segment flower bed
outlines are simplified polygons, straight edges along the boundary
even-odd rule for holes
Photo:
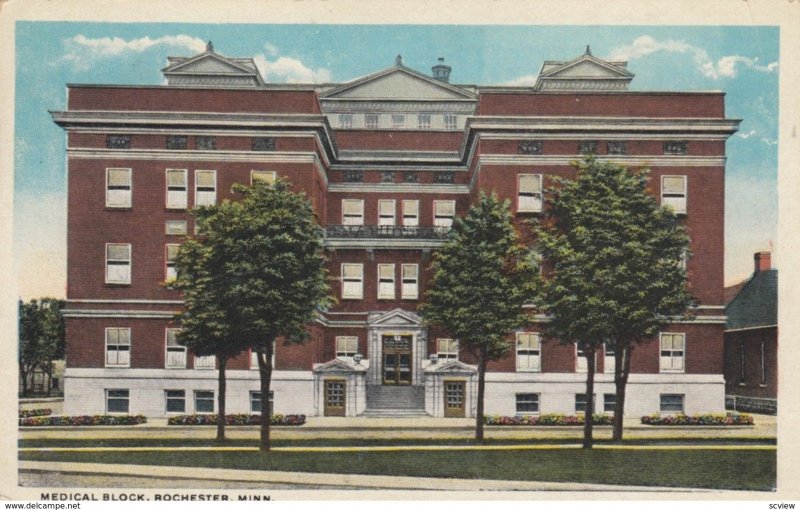
[[[31,427],[42,426],[86,426],[109,425],[135,425],[147,422],[145,416],[141,415],[96,415],[90,416],[86,415],[84,416],[49,416],[27,417],[19,419],[19,426]]]
[[[173,416],[168,419],[168,425],[217,425],[218,414],[195,414],[193,415],[183,415]],[[260,425],[261,421],[261,415],[255,414],[226,414],[226,424],[234,426],[241,425]],[[306,415],[288,415],[276,414],[270,417],[270,425],[291,426],[296,426],[303,425],[306,420]]]
[[[46,408],[42,409],[19,410],[18,417],[23,418],[43,416],[47,416],[52,414],[52,409]]]
[[[577,415],[545,414],[543,415],[511,416],[484,416],[484,423],[487,425],[517,425],[540,426],[579,426],[584,425],[584,415]],[[612,425],[613,416],[604,414],[593,414],[593,423],[597,425]]]
[[[745,414],[707,414],[687,416],[683,414],[662,416],[658,413],[651,415],[641,417],[641,423],[649,425],[687,425],[710,426],[749,425],[753,425],[753,417]]]

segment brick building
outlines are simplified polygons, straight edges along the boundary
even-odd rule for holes
[[[449,68],[441,58],[429,76],[406,67],[398,55],[395,65],[347,83],[299,85],[264,84],[252,60],[224,57],[209,45],[206,52],[189,58],[170,58],[163,86],[68,85],[67,110],[52,113],[55,122],[66,130],[68,171],[68,248],[66,413],[130,412],[157,415],[215,411],[216,372],[213,359],[197,357],[175,342],[173,315],[181,309],[181,296],[161,285],[174,270],[170,261],[183,235],[194,232],[188,209],[229,198],[232,183],[284,177],[309,197],[326,231],[325,243],[337,304],[310,325],[311,339],[303,345],[276,345],[272,386],[275,412],[315,415],[427,414],[434,416],[472,416],[475,411],[476,367],[459,350],[457,340],[427,329],[416,311],[428,285],[430,253],[441,245],[454,216],[464,214],[483,189],[510,200],[518,220],[537,216],[545,206],[542,191],[554,176],[574,176],[572,161],[586,153],[636,168],[651,167],[652,193],[683,217],[693,241],[687,271],[700,305],[694,322],[672,321],[656,339],[634,350],[626,410],[630,413],[722,411],[724,407],[723,350],[723,224],[726,139],[737,130],[738,121],[725,118],[724,92],[631,92],[627,87],[633,76],[622,62],[607,62],[587,53],[567,62],[544,62],[535,87],[451,85]],[[515,345],[507,358],[490,365],[487,376],[486,413],[578,413],[585,404],[583,366],[576,348],[542,340],[535,326],[508,338]],[[228,363],[228,411],[258,412],[258,373],[247,354]],[[596,403],[600,410],[613,407],[613,362],[599,356]]]

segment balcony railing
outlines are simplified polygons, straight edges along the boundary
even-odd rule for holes
[[[447,238],[450,227],[420,226],[399,226],[377,225],[330,225],[325,228],[327,239],[353,239],[357,238],[366,239],[374,239],[378,238],[389,239],[443,239]]]

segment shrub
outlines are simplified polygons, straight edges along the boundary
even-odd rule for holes
[[[753,425],[754,421],[752,416],[745,414],[725,414],[721,413],[715,414],[698,414],[690,416],[683,414],[661,416],[659,413],[641,417],[641,423],[649,425],[687,425],[710,426],[749,425]]]
[[[168,425],[216,425],[218,415],[214,414],[196,414],[192,415],[183,415],[171,416],[168,420]],[[261,421],[261,416],[257,414],[226,414],[226,424],[234,426],[243,425],[260,425]],[[270,425],[289,426],[296,426],[303,425],[306,420],[306,415],[288,415],[276,414],[271,416]]]
[[[19,410],[18,415],[19,418],[24,418],[42,416],[47,416],[52,414],[52,409],[45,408],[43,409]]]
[[[517,425],[540,426],[580,426],[584,424],[584,415],[578,415],[544,414],[542,415],[490,416],[492,415],[484,416],[484,423],[487,425]],[[595,425],[612,425],[613,416],[605,414],[593,414],[593,421]]]
[[[135,425],[145,423],[147,419],[142,415],[95,415],[91,416],[85,415],[83,416],[47,416],[27,417],[19,419],[19,426],[29,427],[44,426],[86,426],[109,425]]]

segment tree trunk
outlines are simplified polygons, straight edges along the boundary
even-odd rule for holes
[[[478,371],[478,388],[477,403],[476,420],[475,439],[478,441],[484,441],[484,405],[485,383],[485,375],[487,363],[486,354],[485,350],[481,350]],[[467,404],[465,401],[465,408]]]
[[[630,370],[630,361],[632,349],[632,345],[627,345],[621,346],[617,345],[615,360],[615,391],[616,389],[613,425],[613,434],[612,438],[614,442],[621,442],[623,438],[623,425],[626,387]]]
[[[52,373],[52,369],[53,361],[49,360],[47,364],[47,368],[46,372],[47,376],[47,384],[46,389],[47,387],[46,393],[47,397],[50,397],[51,395]]]
[[[219,368],[218,373],[218,405],[217,432],[216,441],[225,441],[226,408],[226,371],[227,357],[223,356],[219,356],[218,359]]]
[[[266,344],[258,350],[257,355],[260,377],[261,424],[260,433],[260,451],[265,452],[270,451],[270,432],[271,410],[269,404],[269,397],[272,372],[273,368],[272,365],[273,343],[274,339],[267,339]]]
[[[593,445],[593,425],[594,403],[594,381],[596,357],[596,351],[594,347],[587,347],[585,350],[585,355],[587,359],[586,400],[584,431],[583,449],[592,449]]]
[[[28,384],[29,372],[25,369],[25,365],[23,363],[19,363],[19,368],[22,384],[22,396],[27,398],[28,394]]]

